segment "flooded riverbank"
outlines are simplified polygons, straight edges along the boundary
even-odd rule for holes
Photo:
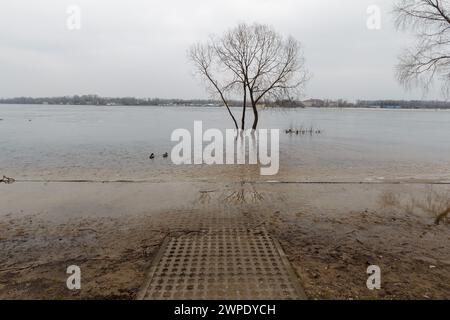
[[[173,130],[181,128],[193,130],[194,120],[202,120],[205,128],[217,128],[224,131],[227,127],[223,108],[167,107],[121,107],[0,105],[0,116],[3,120],[0,124],[0,173],[21,180],[91,180],[98,181],[123,180],[161,182],[182,181],[232,181],[243,176],[247,181],[264,180],[291,181],[415,181],[450,181],[450,137],[447,129],[450,123],[450,111],[404,110],[334,109],[271,109],[262,111],[260,128],[280,129],[280,169],[279,174],[268,179],[260,176],[256,166],[176,166],[167,158],[163,158],[163,154],[172,150],[176,143],[169,141]],[[283,134],[287,128],[311,127],[320,128],[321,135],[303,135]],[[148,159],[153,152],[156,159]]]

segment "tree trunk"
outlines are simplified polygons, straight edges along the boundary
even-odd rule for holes
[[[226,107],[228,112],[234,123],[236,130],[239,130],[239,127],[235,117],[234,116],[226,100],[221,92],[219,90],[222,100]]]
[[[221,92],[220,94],[222,98],[222,100],[224,104],[227,109],[228,112],[234,123],[236,130],[239,130],[239,127],[235,117],[234,116],[230,108],[223,95],[222,94]]]
[[[238,124],[228,105],[226,105],[227,111],[228,109],[229,114],[231,117],[234,123],[236,130],[239,130]]]
[[[216,89],[220,96],[228,112],[234,123],[236,130],[239,130],[239,127],[237,122],[236,119],[231,111],[226,99],[222,91],[217,84],[211,77],[206,69],[203,70],[205,76],[206,76]]]
[[[242,130],[245,130],[245,119],[246,113],[247,95],[247,91],[245,83],[244,84],[243,88],[244,90],[243,107],[242,120],[241,127],[242,125]]]
[[[259,119],[258,111],[257,108],[256,103],[252,103],[252,105],[254,116],[254,120],[252,128],[254,130],[256,130],[258,125]]]
[[[255,101],[252,88],[250,87],[248,83],[247,83],[249,91],[249,94],[251,102],[254,115],[254,120],[252,128],[252,130],[256,130],[258,125],[259,117],[257,107],[257,102]]]

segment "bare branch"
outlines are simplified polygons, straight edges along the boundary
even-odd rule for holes
[[[213,47],[209,45],[204,45],[196,44],[190,48],[189,52],[189,56],[192,62],[195,64],[197,72],[203,77],[207,79],[219,95],[225,106],[228,112],[234,123],[236,129],[238,129],[238,125],[236,119],[233,114],[231,110],[227,99],[225,96],[226,92],[232,89],[234,85],[237,81],[234,79],[231,81],[225,82],[225,84],[222,84],[215,78],[211,69],[214,62],[214,54]]]
[[[449,13],[450,5],[450,1],[446,0],[398,0],[395,6],[394,12],[396,13],[396,24],[399,29],[410,29],[414,31],[417,39],[416,45],[412,48],[405,50],[399,59],[399,63],[397,66],[397,78],[405,87],[418,86],[422,86],[425,92],[432,86],[435,80],[440,81],[444,90],[447,91],[450,83],[450,17]]]

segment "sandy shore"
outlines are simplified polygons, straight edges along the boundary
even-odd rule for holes
[[[184,235],[201,230],[201,220],[225,210],[237,210],[254,220],[255,224],[264,224],[269,231],[281,244],[295,270],[309,298],[344,299],[445,299],[450,297],[450,252],[447,247],[450,237],[448,220],[443,220],[439,226],[434,223],[437,211],[448,203],[449,186],[374,184],[316,185],[260,183],[20,183],[0,186],[0,299],[133,299],[144,281],[147,269],[164,239]],[[382,272],[382,290],[371,291],[366,288],[366,267],[373,264],[380,265]],[[77,264],[82,270],[82,290],[74,292],[66,288],[66,267]]]

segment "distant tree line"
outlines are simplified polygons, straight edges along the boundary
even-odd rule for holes
[[[77,95],[73,96],[33,98],[29,97],[6,98],[0,99],[0,104],[32,104],[41,105],[45,104],[52,105],[66,105],[119,106],[200,106],[223,107],[223,101],[208,99],[189,99],[191,100],[175,99],[145,98],[125,97],[111,98],[94,95]],[[286,108],[302,108],[306,107],[325,108],[378,108],[401,109],[450,109],[450,102],[444,101],[427,101],[379,100],[360,100],[355,103],[342,100],[331,100],[311,99],[302,101],[286,99],[270,102],[266,101],[264,104],[260,104],[260,107],[273,108],[277,107]],[[242,101],[234,100],[230,100],[228,104],[232,107],[242,107]]]
[[[42,97],[38,98],[28,97],[21,97],[0,99],[0,104],[38,104],[61,105],[94,105],[104,106],[109,105],[132,106],[156,106],[177,105],[181,106],[208,105],[213,105],[217,104],[217,101],[211,100],[204,100],[196,99],[192,100],[172,99],[146,98],[124,97],[118,97],[114,98],[108,97],[101,97],[97,95],[75,95],[73,96],[51,97]]]
[[[410,101],[398,100],[359,100],[356,102],[350,102],[341,99],[337,100],[330,100],[310,99],[302,102],[306,107],[325,108],[372,108],[395,109],[450,109],[450,102],[446,101],[432,101],[414,100]]]
[[[357,104],[358,107],[370,107],[375,108],[373,107],[396,109],[450,109],[450,102],[446,101],[422,101],[414,100],[410,101],[394,100],[376,100],[374,101],[358,101]]]
[[[175,99],[145,98],[125,97],[109,98],[111,97],[101,97],[97,95],[77,95],[73,96],[51,97],[41,97],[37,98],[29,97],[24,97],[6,98],[0,99],[0,104],[35,104],[40,105],[44,104],[53,105],[70,105],[115,106],[113,105],[122,106],[215,106],[219,107],[223,106],[223,102],[218,100],[206,99],[189,99],[191,100]],[[267,107],[305,107],[300,101],[284,100],[271,102],[266,104]],[[242,107],[242,101],[230,100],[229,103],[231,107]]]
[[[310,99],[302,102],[306,107],[325,108],[371,108],[394,109],[450,109],[450,101],[433,101],[413,100],[409,101],[401,100],[359,100],[355,103],[340,99],[341,100],[330,100]]]

